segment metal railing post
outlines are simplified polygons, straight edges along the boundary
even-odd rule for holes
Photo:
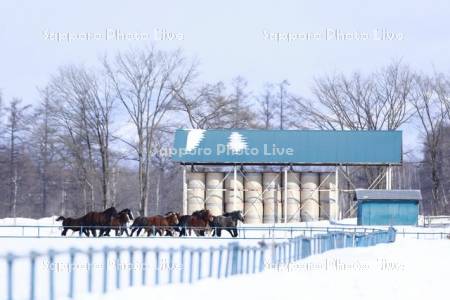
[[[104,247],[103,250],[103,284],[102,291],[105,295],[108,289],[108,255],[109,249],[108,247]]]
[[[156,262],[155,269],[155,278],[154,283],[155,285],[159,285],[160,281],[160,250],[159,248],[155,248],[155,264]]]
[[[30,255],[30,300],[35,300],[36,282],[36,257],[39,255],[35,252],[31,252]]]
[[[87,279],[88,293],[92,293],[93,274],[93,248],[90,247],[88,250],[88,275]]]
[[[173,260],[174,252],[173,248],[169,248],[169,264],[168,266],[169,270],[168,283],[171,284],[173,283]]]
[[[120,284],[121,278],[121,266],[120,264],[121,252],[120,248],[117,247],[115,250],[116,254],[116,261],[115,266],[116,272],[115,276],[116,275],[115,281],[116,289],[120,289],[121,283]]]
[[[129,272],[129,286],[134,286],[134,253],[134,249],[135,248],[131,247],[129,249],[129,256],[130,264],[129,262],[130,267]]]
[[[49,263],[50,267],[49,272],[49,298],[50,300],[54,300],[55,299],[54,286],[54,274],[55,268],[54,263],[55,253],[53,250],[49,250],[48,254],[49,258]]]
[[[7,263],[7,298],[8,300],[12,300],[13,298],[13,266],[15,257],[12,253],[8,253],[6,257]]]
[[[74,298],[74,290],[75,272],[76,268],[74,267],[75,265],[75,259],[76,249],[72,248],[70,250],[70,258],[69,281],[69,292],[68,297],[72,299]]]

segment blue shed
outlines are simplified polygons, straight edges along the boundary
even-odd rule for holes
[[[417,225],[419,210],[419,201],[422,199],[420,190],[376,190],[359,189],[355,190],[358,207],[357,208],[357,225]]]

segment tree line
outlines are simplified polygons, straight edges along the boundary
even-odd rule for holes
[[[446,158],[450,153],[447,146],[450,142],[450,79],[445,73],[427,74],[413,70],[403,63],[395,62],[371,73],[336,74],[316,77],[309,96],[301,96],[293,93],[288,80],[266,84],[258,91],[251,90],[246,79],[238,76],[230,82],[204,82],[199,79],[199,65],[179,51],[162,51],[156,48],[130,50],[101,58],[95,66],[73,65],[62,66],[52,74],[45,86],[39,88],[39,99],[35,99],[34,106],[26,105],[18,98],[0,97],[0,217],[40,217],[58,214],[78,215],[90,210],[100,210],[110,206],[126,206],[145,214],[181,209],[181,177],[179,168],[160,150],[171,146],[174,129],[182,127],[202,129],[218,128],[366,130],[394,130],[408,127],[421,132],[415,151],[404,153],[404,165],[394,170],[394,188],[421,188],[424,198],[422,206],[424,214],[441,214],[450,212],[447,203],[450,167]],[[349,174],[359,187],[368,187],[380,172],[378,166],[350,169]]]

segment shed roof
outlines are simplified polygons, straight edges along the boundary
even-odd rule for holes
[[[355,191],[357,200],[421,200],[422,198],[420,190],[392,190],[370,189],[371,190],[365,189],[356,189]]]
[[[316,130],[258,130],[224,129],[205,130],[195,129],[181,129],[176,131],[175,136],[173,153],[172,157],[174,161],[187,164],[267,164],[280,165],[284,164],[301,165],[397,165],[402,163],[402,131],[338,131]]]

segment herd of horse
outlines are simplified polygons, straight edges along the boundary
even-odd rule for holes
[[[106,236],[110,236],[111,230],[114,230],[116,236],[121,236],[125,233],[128,236],[140,236],[143,232],[147,236],[157,235],[164,236],[189,236],[193,233],[197,236],[204,236],[208,235],[220,237],[224,230],[230,233],[231,237],[237,237],[238,233],[237,226],[239,221],[242,222],[245,220],[241,211],[228,212],[218,216],[213,216],[209,210],[205,209],[196,211],[190,215],[182,215],[176,212],[169,212],[164,215],[157,215],[148,217],[142,216],[134,218],[131,210],[127,208],[118,212],[115,207],[111,207],[101,212],[90,212],[83,216],[78,218],[60,216],[55,221],[62,221],[62,236],[66,236],[69,230],[73,232],[77,232],[82,235],[97,237]],[[133,221],[132,226],[128,226],[131,221]]]

